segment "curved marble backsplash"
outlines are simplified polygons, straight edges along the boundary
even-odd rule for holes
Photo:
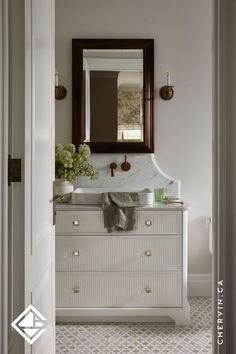
[[[149,189],[158,188],[167,188],[167,194],[172,196],[181,197],[181,182],[172,178],[161,171],[156,162],[154,154],[127,154],[128,161],[131,165],[131,169],[127,172],[122,171],[121,166],[122,162],[124,162],[124,154],[92,154],[90,158],[90,163],[95,166],[99,172],[99,176],[98,180],[94,181],[87,177],[80,177],[74,184],[75,188],[90,187],[114,187],[151,188]],[[115,172],[115,177],[111,177],[111,171],[109,166],[111,162],[115,162],[118,166]]]

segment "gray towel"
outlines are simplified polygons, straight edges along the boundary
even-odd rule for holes
[[[125,231],[129,231],[134,230],[136,222],[135,211],[135,207],[140,206],[139,197],[138,193],[134,192],[109,192],[107,193],[103,193],[103,205],[104,221],[104,225],[108,230],[108,232]]]

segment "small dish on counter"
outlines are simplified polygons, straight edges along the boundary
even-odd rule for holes
[[[177,198],[174,196],[165,196],[162,201],[163,203],[168,204],[176,204],[174,203],[180,204],[184,204],[183,200],[179,198]]]

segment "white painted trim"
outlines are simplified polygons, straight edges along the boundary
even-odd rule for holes
[[[7,294],[8,286],[8,97],[8,86],[9,82],[8,65],[8,37],[9,33],[8,28],[8,0],[0,0],[0,50],[1,54],[0,61],[0,143],[0,157],[1,161],[0,166],[0,290],[0,338],[0,353],[7,353],[8,349],[8,298]]]
[[[189,274],[188,277],[188,296],[212,296],[212,281],[213,277],[211,273],[207,274]]]
[[[25,72],[24,68],[25,62],[25,39],[24,10],[25,0],[11,0],[9,3],[9,26],[10,30],[9,45],[9,90],[10,94],[9,101],[9,153],[12,157],[22,159],[22,179],[21,183],[13,183],[9,189],[9,198],[8,203],[9,217],[9,271],[9,292],[8,296],[9,302],[9,324],[24,310],[24,229],[24,137],[24,130],[25,108],[24,100],[25,94],[24,90],[25,82]],[[24,353],[24,339],[11,327],[9,334],[9,352],[12,354],[17,352]]]
[[[217,305],[218,307],[216,290],[217,282],[222,279],[226,280],[226,262],[225,258],[227,250],[226,241],[230,240],[226,227],[227,223],[226,221],[228,212],[226,200],[227,196],[227,186],[228,184],[226,172],[228,159],[226,159],[227,134],[226,123],[227,119],[226,108],[226,99],[227,95],[226,78],[226,53],[228,49],[226,31],[228,19],[228,15],[225,8],[229,1],[221,0],[214,0],[214,16],[213,41],[214,45],[213,50],[214,53],[213,58],[213,202],[212,230],[213,240],[212,245],[213,265],[214,273],[212,289],[213,301],[213,353],[217,354],[226,353],[226,338],[224,338],[224,344],[220,346],[217,343]],[[224,329],[230,322],[226,324],[226,319],[224,315]]]

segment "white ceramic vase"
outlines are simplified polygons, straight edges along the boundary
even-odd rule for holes
[[[62,202],[68,202],[71,198],[71,192],[73,191],[74,187],[72,183],[68,181],[65,181],[59,178],[57,178],[55,182],[55,190],[54,188],[55,195],[59,196],[63,196]]]

